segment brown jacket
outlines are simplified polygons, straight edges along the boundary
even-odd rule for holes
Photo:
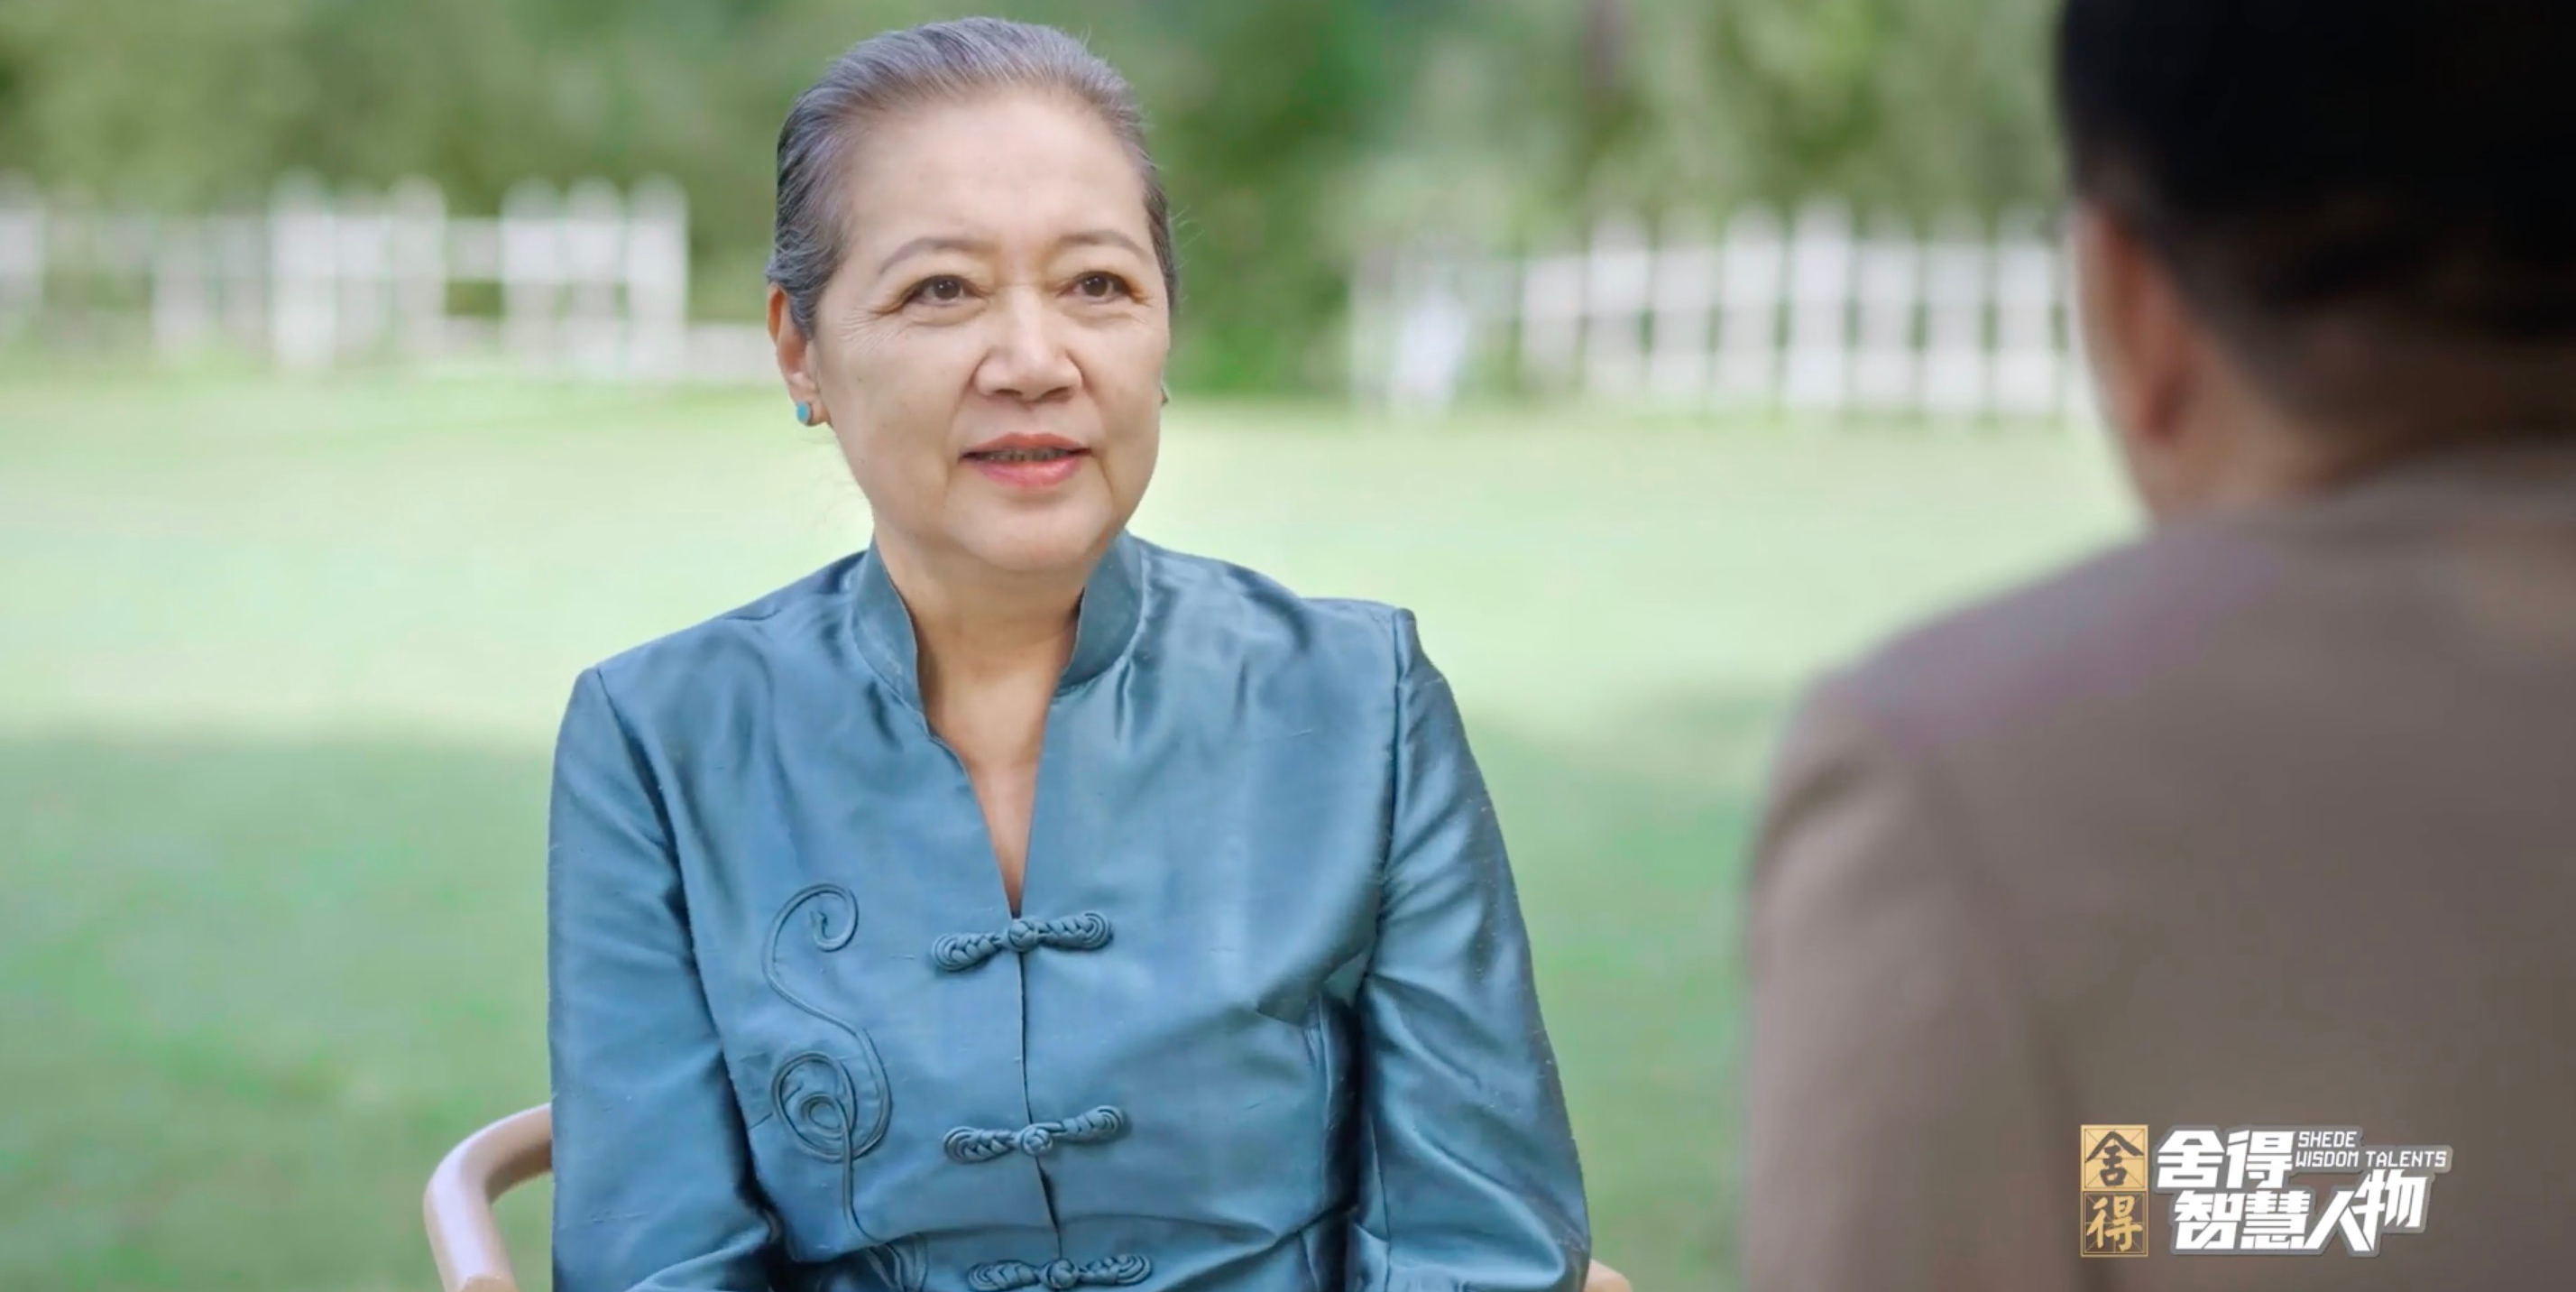
[[[1815,690],[1785,747],[1754,871],[1749,933],[1753,995],[1743,1244],[1750,1292],[2049,1292],[2056,1289],[2532,1289],[2576,1286],[2576,448],[2485,452],[2414,467],[2293,508],[2174,527],[2047,582],[1917,632]],[[2079,1258],[2079,1125],[2174,1127],[2358,1126],[2366,1146],[2451,1146],[2452,1170],[2434,1178],[2421,1232],[2382,1234],[2376,1257],[2350,1256],[2340,1235],[2319,1255],[2176,1255],[2171,1194],[2149,1194],[2149,1256]],[[2319,1215],[2360,1173],[2293,1175]]]

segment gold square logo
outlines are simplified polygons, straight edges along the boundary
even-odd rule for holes
[[[2148,1188],[2146,1151],[2150,1133],[2145,1125],[2086,1125],[2079,1127],[2079,1191],[2144,1191]]]
[[[2150,1129],[2144,1125],[2087,1125],[2079,1126],[2079,1255],[2083,1257],[2141,1257],[2148,1254],[2150,1238],[2147,1147]]]
[[[2079,1255],[2086,1258],[2109,1257],[2143,1257],[2149,1254],[2149,1231],[2145,1193],[2126,1191],[2084,1191],[2081,1195],[2081,1226],[2079,1234]]]

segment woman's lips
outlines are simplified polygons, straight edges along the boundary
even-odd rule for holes
[[[1055,487],[1072,478],[1079,470],[1087,451],[1077,447],[1053,445],[1007,447],[971,452],[966,455],[966,462],[988,478],[1012,488],[1039,490]]]

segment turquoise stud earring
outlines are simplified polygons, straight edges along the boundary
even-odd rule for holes
[[[806,402],[800,401],[795,404],[795,413],[800,424],[810,426],[812,422],[810,407]]]

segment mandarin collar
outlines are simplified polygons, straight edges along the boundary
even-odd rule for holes
[[[1142,619],[1144,595],[1142,543],[1122,529],[1094,567],[1079,598],[1075,645],[1055,691],[1060,696],[1100,676],[1126,652]],[[922,709],[918,664],[918,644],[909,612],[873,541],[859,561],[854,611],[859,647],[872,668],[912,709]]]

